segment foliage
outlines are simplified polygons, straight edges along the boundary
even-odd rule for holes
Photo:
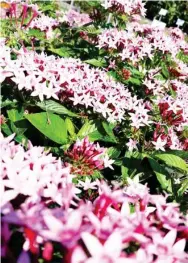
[[[2,17],[0,46],[2,50],[0,57],[2,94],[0,123],[2,132],[0,142],[2,153],[2,175],[3,257],[11,262],[51,262],[64,261],[68,263],[111,262],[159,263],[170,257],[169,262],[186,262],[187,256],[184,252],[186,233],[186,220],[175,203],[177,201],[183,214],[187,212],[188,173],[187,134],[188,121],[187,64],[187,43],[182,30],[175,28],[168,31],[156,28],[138,19],[146,13],[142,1],[108,1],[104,4],[100,1],[76,2],[76,6],[81,8],[80,12],[73,9],[69,10],[59,1],[35,1],[31,4],[19,1],[2,4]],[[111,239],[118,251],[112,254],[108,248]],[[14,235],[18,235],[19,244],[13,245],[16,239]],[[160,244],[164,244],[164,251],[160,251]],[[169,18],[169,23],[173,22],[174,16]],[[96,254],[96,247],[100,253]]]

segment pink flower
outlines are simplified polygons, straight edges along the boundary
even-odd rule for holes
[[[153,235],[153,239],[154,244],[149,245],[148,248],[149,253],[152,253],[156,255],[157,257],[157,261],[155,262],[160,263],[165,262],[166,259],[168,263],[169,262],[176,262],[174,261],[181,262],[186,262],[187,255],[186,255],[184,251],[186,243],[186,239],[182,239],[178,241],[175,243],[176,238],[177,234],[177,230],[176,229],[169,231],[165,236],[165,237],[160,239],[158,235]]]
[[[88,263],[99,263],[103,262],[108,263],[121,263],[125,262],[125,259],[120,257],[121,252],[122,248],[122,239],[120,234],[119,233],[115,233],[111,234],[107,240],[105,242],[103,246],[98,239],[94,236],[89,233],[84,233],[82,234],[82,238],[91,256],[92,257],[85,261]]]

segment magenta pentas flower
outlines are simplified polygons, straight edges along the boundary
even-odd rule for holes
[[[93,174],[95,170],[101,170],[107,167],[114,168],[110,165],[113,163],[113,160],[110,160],[106,152],[106,148],[100,147],[98,143],[97,144],[90,142],[88,137],[85,137],[85,138],[81,140],[77,140],[75,144],[73,145],[72,149],[69,149],[64,155],[68,157],[68,161],[71,165],[71,171],[73,174],[84,175],[91,175]]]

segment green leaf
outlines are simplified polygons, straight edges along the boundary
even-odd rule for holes
[[[106,66],[106,62],[105,59],[99,58],[101,59],[93,59],[85,60],[84,62],[91,65],[98,67],[105,67]]]
[[[127,179],[129,176],[128,172],[129,170],[126,166],[122,165],[121,167],[121,171],[122,179],[123,181],[127,181]]]
[[[129,78],[126,82],[136,85],[140,86],[141,85],[141,81],[137,78],[130,77],[132,78]]]
[[[88,135],[90,140],[90,141],[94,142],[95,141],[101,141],[114,143],[114,141],[111,137],[107,136],[106,136],[102,134],[97,130],[93,132]]]
[[[121,151],[114,147],[109,147],[111,148],[108,148],[107,152],[109,157],[113,159],[116,158],[118,158],[121,153]]]
[[[126,180],[129,175],[135,172],[135,169],[139,168],[140,165],[143,158],[142,154],[140,152],[136,152],[126,151],[122,162],[121,169],[122,176],[123,180]]]
[[[186,190],[188,190],[188,179],[185,179],[182,183],[181,187],[178,191],[178,195],[181,196],[183,195]]]
[[[7,111],[8,116],[10,121],[10,126],[13,132],[17,134],[18,136],[22,136],[23,134],[27,129],[26,125],[25,127],[17,127],[16,122],[21,121],[19,120],[24,120],[24,116],[23,115],[24,112],[23,107],[19,112],[18,109],[12,109]]]
[[[98,29],[92,25],[91,26],[83,27],[79,28],[77,32],[84,31],[82,32],[86,32],[90,35],[97,35],[101,33],[103,31],[100,29]]]
[[[168,165],[185,171],[187,172],[188,171],[187,166],[184,160],[178,156],[176,156],[172,154],[168,154],[164,153],[165,154],[159,154],[155,155],[155,159],[156,158],[164,162]]]
[[[187,158],[188,160],[188,151],[178,150],[171,150],[167,152],[165,152],[173,155],[174,155],[186,160]]]
[[[167,190],[171,192],[172,191],[171,186],[171,182],[169,178],[168,179],[168,174],[166,170],[155,160],[151,158],[148,158],[148,160],[150,164],[151,167],[156,175],[157,179],[159,182],[162,188],[162,189]]]
[[[5,123],[1,125],[1,128],[4,133],[8,136],[12,134],[13,133],[10,128],[7,124],[8,123]]]
[[[13,127],[14,129],[14,126],[12,126],[11,125],[10,123],[9,123],[10,121],[8,123],[10,124],[8,125],[7,123],[6,123],[2,125],[1,126],[2,131],[8,136],[15,132],[16,131],[11,131],[13,130],[12,127]],[[14,139],[16,141],[19,143],[26,144],[26,143],[28,140],[24,135],[20,134],[19,134],[15,136]],[[11,129],[9,126],[10,125],[11,127]]]
[[[21,111],[18,111],[18,109],[10,109],[12,110],[8,110],[7,113],[10,120],[14,122],[19,120],[23,119],[23,115],[24,111],[22,108]]]
[[[86,121],[84,125],[82,126],[77,135],[79,137],[83,138],[87,136],[91,133],[95,131],[96,129],[96,125],[91,122],[93,121]]]
[[[38,29],[29,29],[29,31],[27,33],[28,36],[31,36],[36,38],[40,40],[43,40],[45,37],[45,33],[42,31]]]
[[[164,76],[164,77],[168,79],[170,77],[168,69],[165,63],[163,63],[162,66],[162,72]]]
[[[3,108],[7,106],[13,105],[12,106],[16,104],[17,102],[18,101],[14,99],[12,100],[11,100],[7,98],[4,100],[3,101],[3,97],[1,94],[0,99],[0,107]]]
[[[65,121],[66,126],[68,131],[71,136],[71,137],[75,137],[76,133],[75,135],[75,128],[73,122],[69,119],[71,118],[66,118]]]
[[[43,134],[50,139],[55,142],[59,144],[65,144],[67,141],[67,132],[66,125],[64,121],[60,116],[50,113],[48,114],[44,112],[40,113],[32,114],[25,115],[25,118]]]
[[[117,142],[116,138],[113,132],[113,130],[116,125],[104,122],[102,122],[102,125],[107,134],[109,135],[113,142]]]
[[[58,103],[52,100],[48,100],[41,102],[37,102],[36,105],[42,109],[47,111],[49,112],[65,115],[67,115],[71,117],[79,117],[78,115],[72,112],[65,107]]]
[[[70,57],[74,56],[74,52],[71,48],[67,47],[56,48],[50,47],[49,51],[50,51],[60,56],[61,57]]]

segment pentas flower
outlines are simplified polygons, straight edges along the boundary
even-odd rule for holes
[[[128,146],[128,150],[132,152],[134,148],[135,149],[137,150],[138,149],[137,146],[138,142],[135,140],[129,139],[129,142],[125,144]]]
[[[102,5],[106,8],[104,9],[109,9],[110,11],[115,12],[124,13],[130,16],[133,15],[139,14],[140,15],[145,16],[146,10],[144,7],[145,4],[141,2],[143,1],[141,0],[129,0],[131,1],[123,0],[106,0],[101,2],[103,2],[104,3]]]
[[[69,58],[57,58],[54,56],[48,56],[43,53],[41,55],[34,52],[20,50],[16,60],[12,60],[10,57],[10,49],[4,48],[6,52],[2,55],[0,63],[2,67],[3,81],[8,76],[12,76],[12,81],[18,85],[19,90],[26,90],[33,96],[38,96],[42,102],[45,98],[54,98],[62,101],[66,101],[75,105],[82,105],[88,108],[92,108],[94,112],[101,114],[106,119],[110,122],[122,121],[126,112],[131,111],[133,116],[130,118],[132,121],[132,126],[137,127],[148,125],[149,121],[148,111],[145,107],[142,100],[138,100],[136,97],[132,98],[131,93],[121,84],[114,81],[112,77],[107,76],[106,72],[99,69],[91,68],[86,64],[77,59]],[[144,114],[140,115],[140,110],[142,110]]]
[[[166,139],[162,140],[161,136],[159,136],[156,141],[152,141],[152,142],[154,145],[156,150],[166,151],[165,150],[164,146],[167,144],[167,140]]]
[[[122,31],[124,30],[119,31],[119,30],[115,28],[116,29],[105,29],[98,37],[98,45],[96,45],[100,48],[113,49],[119,51],[119,54],[122,59],[123,60],[127,60],[132,62],[135,63],[142,60],[146,57],[152,58],[152,47],[148,39],[145,39],[139,36],[138,36],[133,32],[128,31],[126,30]]]
[[[188,45],[184,39],[177,41],[173,35],[167,33],[163,30],[151,25],[146,24],[142,24],[135,22],[128,24],[126,30],[118,30],[117,28],[109,29],[105,29],[98,37],[98,47],[107,49],[118,52],[118,53],[122,60],[130,61],[136,65],[136,63],[148,57],[152,59],[154,54],[159,51],[165,54],[169,52],[175,61],[177,60],[176,56],[180,50],[185,51]],[[185,70],[187,65],[184,65]],[[171,42],[174,45],[170,45]],[[181,64],[182,62],[178,62]]]
[[[111,163],[107,156],[106,149],[101,147],[100,147],[98,143],[96,144],[89,142],[89,138],[85,136],[85,138],[81,140],[77,140],[77,142],[73,145],[72,149],[68,150],[65,154],[65,156],[69,157],[69,163],[73,164],[72,165],[71,167],[71,171],[73,174],[86,175],[91,175],[93,174],[95,170],[101,170],[107,167],[113,168],[110,166],[113,162],[112,160]]]
[[[120,257],[122,248],[122,239],[120,234],[119,233],[115,233],[111,234],[109,238],[105,241],[104,245],[102,245],[96,237],[88,233],[82,233],[82,238],[91,256],[88,260],[84,261],[87,263],[98,263],[102,262],[107,263],[122,263],[126,260],[124,259],[126,258]]]
[[[40,147],[33,147],[30,143],[30,147],[26,152],[21,145],[17,145],[16,146],[14,142],[10,142],[13,138],[14,135],[6,138],[1,137],[0,142],[0,146],[2,154],[1,159],[1,167],[2,189],[2,201],[1,205],[4,206],[10,201],[14,199],[21,194],[25,196],[40,196],[46,198],[46,200],[51,200],[59,204],[63,204],[63,193],[60,192],[63,188],[68,187],[68,185],[72,180],[73,177],[70,173],[70,168],[64,166],[62,162],[51,155],[44,151],[44,148]],[[8,191],[4,190],[8,188]],[[76,188],[75,191],[76,194]]]
[[[171,263],[178,262],[186,262],[187,258],[187,254],[183,251],[185,243],[184,239],[176,240],[177,232],[179,236],[186,234],[186,221],[179,211],[177,204],[166,202],[166,197],[162,196],[153,196],[149,194],[147,187],[138,183],[138,176],[133,182],[129,180],[127,189],[110,189],[107,184],[102,184],[99,197],[92,203],[86,199],[81,203],[79,199],[75,202],[75,196],[69,194],[70,188],[68,187],[62,190],[68,201],[66,206],[66,200],[61,207],[52,208],[48,208],[48,204],[38,196],[28,198],[4,215],[3,220],[3,240],[6,241],[7,246],[12,235],[11,225],[14,224],[14,232],[16,231],[15,226],[18,226],[25,240],[22,253],[20,254],[19,259],[30,260],[29,252],[39,257],[39,246],[44,249],[43,257],[47,260],[52,257],[53,249],[52,241],[58,242],[62,249],[63,253],[63,257],[68,263],[83,262],[122,262],[126,261],[131,263],[136,262],[149,262],[154,263],[166,260]],[[8,252],[9,247],[3,246],[4,256],[8,256]],[[6,145],[10,139],[9,137],[8,140],[4,139],[3,144]],[[133,251],[131,244],[135,244]],[[130,210],[130,203],[133,208]],[[181,246],[181,250],[177,249]]]
[[[90,180],[87,176],[84,183],[84,181],[80,181],[79,179],[77,186],[84,188],[82,189],[84,190],[93,189],[97,189],[100,182],[98,180],[93,182],[91,182],[91,178]]]
[[[7,5],[7,12],[9,15],[7,18],[10,17],[13,23],[12,18],[15,18],[15,23],[17,28],[19,26],[21,29],[23,26],[27,29],[35,17],[36,18],[40,13],[40,11],[38,9],[38,5],[34,4],[30,4],[24,1],[5,1],[5,2]],[[27,18],[29,18],[29,22],[28,20],[25,26],[24,24],[25,22]],[[31,15],[30,13],[31,10]],[[18,23],[19,20],[19,25]],[[5,17],[6,18],[6,14]]]
[[[65,22],[71,27],[80,27],[84,25],[92,22],[92,20],[89,16],[88,14],[84,13],[80,13],[72,9],[61,15],[58,20],[61,22]]]
[[[48,16],[45,16],[43,13],[42,15],[34,19],[33,19],[28,28],[31,28],[38,29],[45,32],[48,40],[48,37],[49,39],[52,34],[53,36],[53,29],[55,29],[59,24],[58,20]]]

